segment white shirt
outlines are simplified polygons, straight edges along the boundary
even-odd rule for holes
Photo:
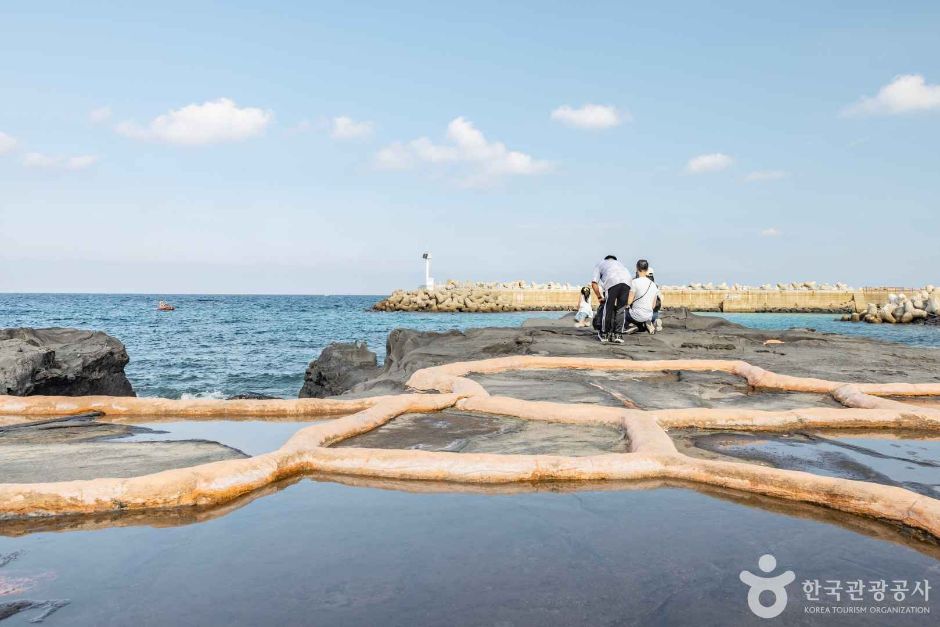
[[[589,315],[593,314],[593,309],[591,305],[590,300],[581,295],[579,305],[578,312],[583,313],[589,314]]]
[[[607,290],[617,284],[625,284],[630,285],[632,277],[630,273],[619,261],[611,259],[607,259],[602,261],[595,266],[592,281],[598,284],[603,294],[606,294]]]
[[[659,294],[659,290],[656,284],[646,277],[642,276],[633,279],[631,288],[635,298],[630,308],[630,314],[632,318],[638,322],[646,322],[652,320],[656,299]]]

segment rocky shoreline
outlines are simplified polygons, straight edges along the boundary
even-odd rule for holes
[[[332,344],[308,368],[304,396],[333,397],[272,400],[119,399],[3,398],[6,423],[0,422],[0,469],[15,480],[2,485],[0,517],[82,514],[225,503],[237,496],[314,468],[324,473],[404,480],[432,480],[475,485],[539,481],[631,481],[648,479],[651,466],[660,478],[675,478],[816,504],[902,525],[936,539],[940,512],[933,498],[918,502],[918,495],[933,495],[931,477],[909,472],[911,465],[935,469],[938,462],[915,451],[893,456],[888,468],[882,450],[849,446],[809,431],[834,428],[873,429],[889,435],[912,429],[937,429],[940,388],[940,351],[801,329],[765,330],[744,327],[719,318],[674,311],[664,315],[664,332],[632,334],[624,345],[599,344],[589,329],[574,327],[571,315],[556,319],[531,319],[515,328],[485,328],[439,333],[396,328],[387,338],[387,357],[382,367],[364,344]],[[299,429],[276,451],[251,457],[216,440],[112,441],[161,431],[123,423],[158,416],[179,420],[334,418]],[[794,462],[787,454],[794,444],[803,448],[808,459]],[[868,464],[841,453],[850,449],[872,459]],[[740,435],[739,430],[783,435],[757,438]],[[696,430],[711,431],[705,440]],[[773,447],[788,447],[778,456]]]
[[[516,355],[536,355],[602,357],[643,360],[654,359],[741,359],[767,369],[799,376],[823,376],[831,379],[873,382],[886,376],[897,381],[940,381],[940,351],[885,343],[862,338],[817,332],[811,329],[765,330],[745,327],[717,317],[697,316],[683,310],[665,312],[663,332],[652,335],[641,333],[631,336],[624,345],[603,345],[596,342],[590,329],[574,328],[570,314],[558,320],[532,319],[517,328],[485,328],[439,333],[397,328],[388,335],[385,364],[380,368],[363,355],[375,355],[361,344],[347,360],[345,350],[325,350],[323,355],[312,362],[308,372],[319,372],[318,397],[360,398],[381,394],[394,394],[406,391],[405,383],[416,370],[452,362]],[[564,400],[571,390],[561,385],[547,400]],[[305,385],[306,393],[314,392]]]
[[[17,396],[40,395],[88,396],[92,395],[135,396],[135,393],[123,370],[129,361],[125,347],[119,340],[103,332],[64,328],[0,328],[0,394]]]

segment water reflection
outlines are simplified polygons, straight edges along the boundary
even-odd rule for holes
[[[737,624],[758,621],[748,612],[738,573],[768,551],[800,578],[936,579],[940,569],[936,545],[920,542],[896,529],[817,508],[796,506],[754,496],[661,482],[641,484],[550,484],[468,488],[431,483],[366,481],[318,476],[277,485],[222,507],[174,514],[164,511],[39,523],[39,527],[5,523],[2,532],[28,534],[0,539],[0,553],[20,551],[16,567],[55,573],[31,592],[36,598],[72,600],[46,623],[75,625],[256,624],[647,624],[654,623]],[[787,624],[806,624],[797,590],[784,618]],[[870,617],[851,617],[854,624],[878,624]]]

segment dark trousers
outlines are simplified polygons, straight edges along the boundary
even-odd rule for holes
[[[602,313],[601,326],[601,331],[606,334],[614,331],[617,310],[626,306],[629,292],[631,287],[625,283],[621,283],[608,288]],[[615,331],[622,333],[624,328]]]

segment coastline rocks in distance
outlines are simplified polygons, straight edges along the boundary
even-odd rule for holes
[[[477,312],[482,313],[520,311],[524,309],[521,305],[514,304],[512,293],[509,289],[481,287],[447,287],[433,290],[421,289],[410,291],[397,290],[386,299],[374,304],[373,309],[379,311],[405,311],[452,312]],[[564,310],[571,309],[570,303],[566,303],[550,309]]]
[[[0,394],[17,396],[42,395],[82,396],[87,395],[136,396],[124,370],[129,360],[125,347],[120,341],[103,332],[66,328],[11,328],[0,330]]]
[[[304,383],[297,397],[302,398],[321,398],[338,395],[350,389],[357,384],[377,375],[380,371],[377,365],[377,355],[369,350],[365,342],[347,343],[334,343],[327,346],[316,360],[311,361],[305,373]]]
[[[660,285],[662,289],[668,291],[723,291],[740,292],[763,291],[836,291],[841,292],[857,290],[844,282],[828,283],[820,283],[816,281],[799,281],[797,282],[771,284],[767,283],[758,286],[736,283],[729,285],[723,282],[716,285],[711,282],[706,283],[694,282],[682,285]]]
[[[480,282],[448,280],[432,289],[420,288],[409,290],[400,289],[373,305],[373,310],[388,312],[409,312],[480,313],[530,311],[572,311],[577,308],[579,291],[582,286],[558,282],[537,283],[520,280],[505,282]],[[666,301],[673,294],[681,295],[680,300],[688,306],[688,296],[698,291],[719,292],[731,299],[739,300],[743,296],[771,292],[788,292],[849,294],[848,301],[854,289],[841,282],[833,284],[814,281],[804,281],[789,283],[767,284],[757,287],[736,283],[693,283],[685,285],[660,285]],[[851,307],[841,302],[837,305],[825,302],[801,307],[795,305],[777,306],[769,302],[760,305],[753,311],[833,312],[850,311]],[[705,300],[694,306],[697,310],[721,311],[720,301]]]
[[[866,311],[841,317],[841,321],[852,322],[857,322],[861,321],[873,324],[887,323],[892,324],[924,324],[932,326],[940,326],[940,288],[930,285],[910,295],[902,293],[896,294],[892,293],[888,295],[886,303],[880,305],[876,303],[868,303]]]

